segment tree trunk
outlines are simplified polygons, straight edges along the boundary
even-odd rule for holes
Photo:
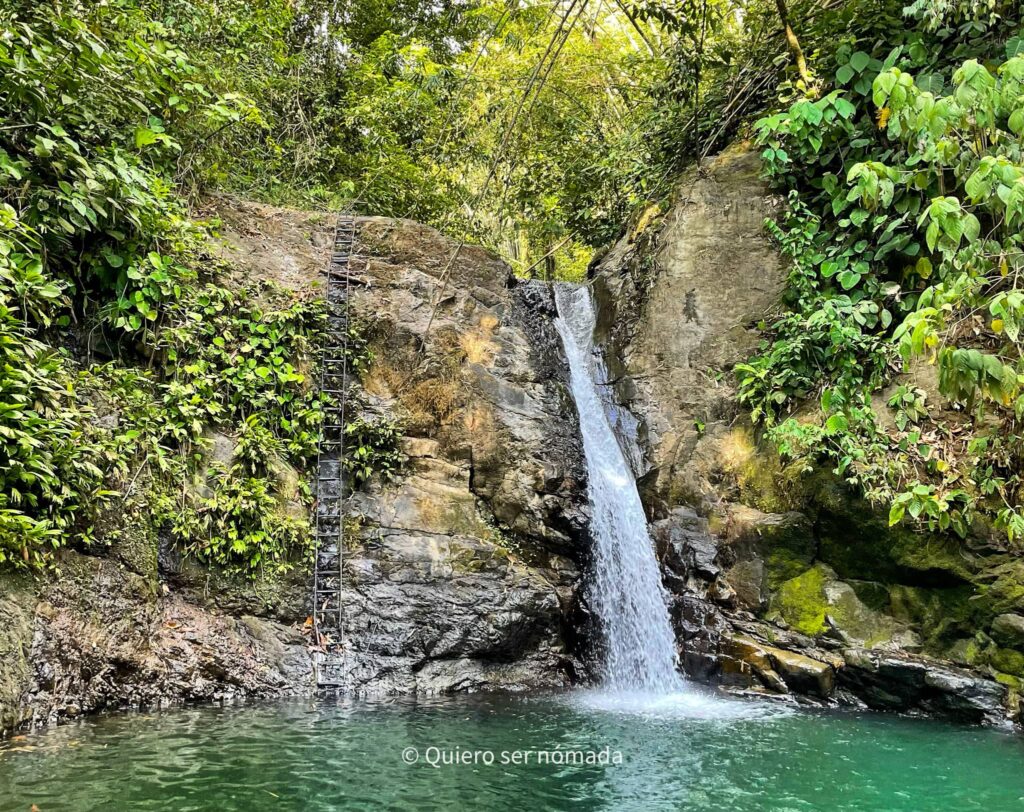
[[[796,62],[799,74],[808,89],[812,86],[812,80],[800,43],[789,21],[788,11],[785,0],[776,0],[776,4],[787,42]]]

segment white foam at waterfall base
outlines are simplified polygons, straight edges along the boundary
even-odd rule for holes
[[[712,693],[709,689],[686,686],[685,690],[660,693],[647,690],[613,690],[604,688],[576,691],[566,696],[568,704],[582,711],[633,716],[659,720],[694,720],[725,721],[776,718],[792,714],[795,710],[791,704],[776,699],[735,697],[726,697]]]
[[[600,393],[599,386],[606,385],[607,377],[601,357],[594,350],[595,311],[588,287],[561,283],[554,286],[558,315],[555,323],[563,343],[570,370],[570,384],[578,413],[588,475],[588,497],[592,507],[592,573],[588,586],[588,600],[600,623],[605,655],[600,689],[574,694],[574,701],[593,709],[654,715],[717,718],[752,715],[752,703],[726,701],[688,687],[679,674],[674,636],[653,543],[634,478],[608,418],[609,399]]]

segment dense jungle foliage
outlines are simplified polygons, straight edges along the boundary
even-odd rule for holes
[[[770,180],[790,198],[788,214],[771,228],[793,263],[785,312],[766,326],[763,350],[739,369],[742,399],[786,455],[808,465],[824,456],[893,515],[963,532],[979,517],[999,524],[1012,539],[1024,533],[1019,504],[1022,295],[1015,289],[1021,262],[1024,46],[1018,5],[998,0],[612,0],[409,2],[405,0],[42,0],[7,0],[0,12],[0,562],[12,567],[44,565],[54,546],[92,544],[101,513],[141,499],[155,524],[198,560],[251,572],[286,567],[308,553],[308,529],[282,508],[291,495],[282,468],[304,468],[314,454],[323,403],[314,386],[322,304],[265,286],[225,286],[226,270],[212,247],[219,224],[196,214],[211,192],[327,210],[345,208],[417,219],[499,251],[522,274],[578,278],[594,252],[659,209],[680,170],[746,133],[757,136]],[[361,478],[397,465],[397,426],[359,423],[353,473]],[[908,372],[931,363],[939,370],[934,393]],[[229,460],[212,452],[223,435],[235,444]],[[365,363],[365,348],[354,334],[352,365]],[[820,400],[820,419],[804,406]]]
[[[994,2],[890,3],[834,32],[835,47],[813,59],[814,80],[787,108],[754,124],[769,178],[790,196],[785,221],[770,225],[793,265],[787,292],[789,310],[768,327],[760,355],[740,367],[741,397],[787,456],[811,462],[823,454],[872,500],[888,507],[892,524],[902,521],[966,535],[971,529],[1000,528],[1010,543],[1024,536],[1024,514],[1021,510],[1022,394],[1021,328],[1024,300],[1017,284],[1024,265],[1021,229],[1024,222],[1024,36],[1020,5]],[[811,399],[820,399],[820,419],[802,407]]]

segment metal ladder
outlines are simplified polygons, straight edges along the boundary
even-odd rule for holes
[[[350,213],[342,213],[337,221],[331,258],[325,273],[327,280],[325,293],[327,326],[321,360],[320,392],[328,396],[318,447],[315,520],[315,556],[313,594],[313,662],[317,688],[336,689],[345,688],[345,619],[342,595],[345,534],[346,473],[344,468],[346,412],[350,382],[348,364],[349,342],[349,302],[353,276],[352,256],[356,222]]]

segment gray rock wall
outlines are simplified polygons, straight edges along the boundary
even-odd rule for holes
[[[765,234],[763,224],[779,207],[760,180],[758,156],[740,144],[683,175],[662,221],[616,244],[592,270],[599,307],[600,336],[615,377],[619,401],[636,415],[645,459],[636,467],[662,564],[683,663],[692,678],[750,690],[801,694],[815,700],[947,715],[974,722],[994,722],[1016,714],[1015,682],[988,669],[963,669],[980,644],[972,641],[968,607],[992,589],[971,589],[968,562],[975,557],[961,545],[955,560],[946,555],[949,543],[892,532],[855,495],[822,471],[810,477],[788,468],[762,443],[737,402],[733,365],[751,355],[761,337],[756,324],[778,308],[787,270]],[[930,628],[964,636],[961,658],[927,656],[923,639]],[[1010,640],[1016,620],[1003,619],[992,632],[1000,641]]]
[[[372,257],[366,269],[367,283],[354,297],[355,313],[368,322],[374,361],[362,381],[367,413],[399,420],[405,426],[407,466],[394,483],[374,482],[353,497],[349,512],[359,525],[345,555],[346,667],[353,685],[364,691],[447,691],[487,687],[516,688],[566,685],[581,669],[573,650],[571,626],[587,521],[582,453],[558,340],[551,327],[552,302],[546,286],[514,281],[507,266],[476,247],[458,247],[429,228],[414,223],[367,219],[359,221],[358,250]]]

